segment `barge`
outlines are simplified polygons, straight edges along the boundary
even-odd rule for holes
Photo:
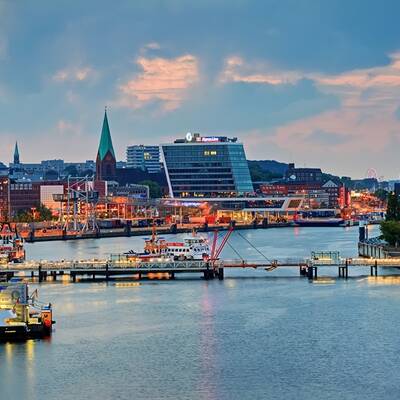
[[[37,299],[37,289],[29,297],[28,290],[28,286],[26,283],[18,282],[0,283],[0,342],[11,341],[20,341],[29,339],[49,337],[52,332],[52,327],[55,322],[52,318],[52,307],[50,303],[46,304],[40,303]]]

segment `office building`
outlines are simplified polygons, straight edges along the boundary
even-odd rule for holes
[[[128,146],[126,151],[127,163],[127,168],[135,168],[152,173],[158,173],[161,171],[160,160],[160,153],[159,146],[153,146],[135,145],[133,146]]]
[[[178,139],[172,144],[163,144],[161,148],[165,171],[168,183],[170,197],[232,197],[254,192],[244,149],[242,143],[237,142],[237,138],[231,138],[215,136],[203,137],[197,134],[188,133],[185,139]]]
[[[285,180],[289,182],[308,183],[318,183],[322,184],[323,176],[322,172],[320,168],[296,168],[294,163],[290,163],[287,170],[285,174]]]

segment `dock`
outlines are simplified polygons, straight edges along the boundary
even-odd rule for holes
[[[107,259],[75,260],[41,261],[27,261],[23,263],[15,264],[11,263],[0,266],[0,280],[7,281],[13,277],[22,273],[26,276],[41,282],[49,279],[55,281],[59,278],[76,283],[78,277],[89,279],[93,281],[100,280],[111,280],[122,276],[137,279],[149,278],[170,279],[175,279],[178,274],[188,273],[197,274],[207,280],[216,278],[220,280],[224,280],[224,270],[244,269],[263,270],[267,273],[279,269],[289,268],[298,270],[300,276],[306,277],[312,280],[318,278],[318,268],[325,267],[337,270],[337,276],[346,280],[349,276],[349,270],[353,267],[365,267],[365,273],[377,277],[379,269],[400,268],[400,258],[377,259],[369,258],[340,258],[337,252],[313,252],[310,258],[292,258],[256,261],[237,260],[220,260],[210,261],[194,260],[170,261],[155,259],[148,262],[130,262],[127,256],[121,255],[114,255]]]

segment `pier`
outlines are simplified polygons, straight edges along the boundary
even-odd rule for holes
[[[195,260],[169,261],[157,259],[147,262],[131,262],[125,255],[115,255],[107,259],[43,261],[28,261],[17,264],[11,263],[0,266],[0,280],[9,281],[12,277],[22,275],[42,282],[48,280],[66,279],[72,282],[76,282],[78,278],[85,278],[93,281],[100,280],[111,280],[122,276],[137,279],[149,278],[170,279],[175,279],[178,274],[188,273],[196,274],[205,279],[224,279],[225,270],[252,269],[258,269],[263,270],[267,273],[278,269],[289,268],[298,270],[299,276],[306,277],[311,280],[318,279],[320,267],[327,267],[337,271],[338,278],[348,279],[351,267],[365,267],[365,272],[371,276],[378,276],[379,269],[400,268],[400,258],[384,259],[360,258],[340,258],[337,252],[321,252],[312,254],[311,258],[293,258],[257,261],[235,260],[221,260],[209,261]]]

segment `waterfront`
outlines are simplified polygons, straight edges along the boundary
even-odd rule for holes
[[[400,299],[398,293],[400,278],[355,276],[348,280],[322,279],[323,284],[313,283],[288,270],[268,272],[247,270],[226,273],[224,281],[201,281],[197,278],[184,277],[171,281],[143,281],[129,287],[120,287],[112,283],[44,283],[39,286],[41,300],[53,302],[57,324],[52,340],[0,345],[0,378],[1,398],[54,399],[240,399],[282,398],[287,399],[374,399],[379,398],[394,399],[398,397],[399,380],[397,369],[399,363]],[[358,228],[289,228],[240,232],[269,257],[307,256],[311,250],[340,250],[344,256],[355,256]],[[42,259],[98,257],[132,248],[139,249],[142,243],[139,237],[67,242],[27,244],[28,258]],[[230,243],[249,257],[260,257],[236,234]],[[226,257],[233,256],[231,249],[227,248]]]

